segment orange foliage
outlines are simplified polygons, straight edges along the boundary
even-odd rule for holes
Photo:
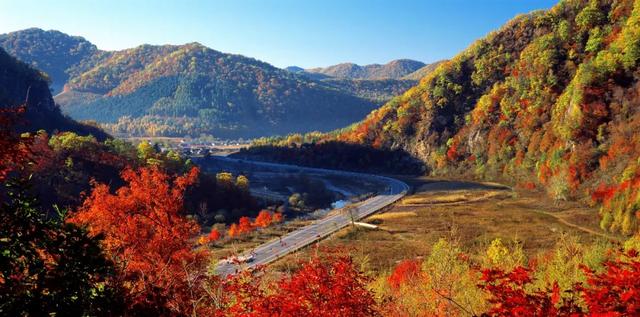
[[[231,224],[228,230],[228,236],[231,237],[235,237],[239,235],[239,232],[238,225],[234,223],[232,224]]]
[[[239,234],[243,234],[251,232],[254,228],[249,217],[242,217],[239,219],[238,228],[238,232]]]
[[[254,224],[256,227],[260,227],[264,228],[269,226],[272,223],[273,219],[271,212],[267,210],[262,210],[255,219]]]
[[[275,212],[273,216],[272,222],[277,223],[279,223],[283,221],[283,214],[279,212]]]
[[[394,269],[391,274],[388,278],[388,282],[391,287],[396,290],[400,288],[403,284],[409,281],[416,279],[421,272],[420,263],[414,260],[402,260]]]
[[[196,181],[199,171],[195,167],[184,176],[170,177],[155,166],[137,170],[127,169],[120,174],[127,184],[112,194],[107,184],[94,183],[92,192],[77,212],[70,217],[70,222],[87,226],[91,235],[104,235],[103,246],[107,254],[115,263],[118,269],[120,282],[126,288],[129,308],[135,310],[170,311],[174,313],[182,313],[192,310],[192,296],[195,291],[194,272],[200,272],[203,279],[206,271],[207,252],[194,250],[191,239],[199,233],[199,225],[183,216],[183,195],[186,189]]]

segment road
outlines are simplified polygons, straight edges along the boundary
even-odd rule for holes
[[[253,259],[248,263],[239,264],[221,260],[216,267],[216,273],[223,276],[231,274],[260,265],[264,265],[274,261],[288,254],[311,244],[349,225],[352,220],[356,221],[366,217],[397,201],[407,193],[409,186],[403,182],[389,177],[367,174],[333,170],[303,167],[291,165],[261,162],[252,162],[224,157],[216,157],[216,159],[247,163],[278,170],[285,172],[299,171],[317,173],[329,175],[338,175],[361,179],[375,180],[388,184],[385,191],[362,202],[352,209],[351,213],[343,212],[336,212],[329,216],[315,221],[311,224],[296,230],[278,239],[263,244],[252,250],[241,255],[245,257],[253,254]]]

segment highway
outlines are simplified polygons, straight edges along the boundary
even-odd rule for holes
[[[224,276],[272,262],[288,254],[311,244],[347,226],[353,221],[357,221],[370,215],[395,202],[404,196],[409,191],[409,186],[404,182],[391,178],[382,176],[360,173],[297,166],[291,165],[241,160],[225,157],[214,157],[218,159],[252,164],[286,172],[299,171],[324,174],[345,176],[362,179],[375,180],[388,184],[386,190],[362,202],[351,208],[351,212],[335,212],[331,215],[315,221],[310,225],[300,228],[281,237],[261,245],[250,251],[238,256],[246,258],[252,256],[252,260],[246,263],[231,263],[226,260],[220,261],[216,267],[216,274]]]

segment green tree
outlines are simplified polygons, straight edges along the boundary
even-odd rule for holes
[[[64,212],[54,218],[47,218],[44,211],[39,208],[36,200],[27,194],[27,184],[23,181],[11,181],[6,186],[6,199],[0,208],[0,315],[9,316],[41,316],[46,315],[69,316],[109,316],[121,313],[123,302],[119,290],[114,284],[114,270],[111,262],[106,259],[100,246],[101,237],[90,238],[84,229],[72,224],[64,223]]]

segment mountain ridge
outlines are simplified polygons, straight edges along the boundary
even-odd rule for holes
[[[143,45],[119,51],[102,51],[82,38],[69,36],[61,32],[30,29],[0,36],[0,46],[9,46],[15,55],[30,59],[30,63],[37,65],[47,64],[52,56],[78,56],[67,63],[48,70],[55,85],[54,92],[61,91],[55,98],[65,112],[77,119],[98,121],[112,132],[135,135],[196,136],[203,134],[214,134],[221,137],[247,137],[317,130],[326,131],[361,119],[376,106],[375,102],[351,94],[347,91],[294,74],[253,58],[219,52],[198,43],[178,45]],[[75,55],[77,46],[86,49]],[[65,89],[60,89],[63,80]]]

